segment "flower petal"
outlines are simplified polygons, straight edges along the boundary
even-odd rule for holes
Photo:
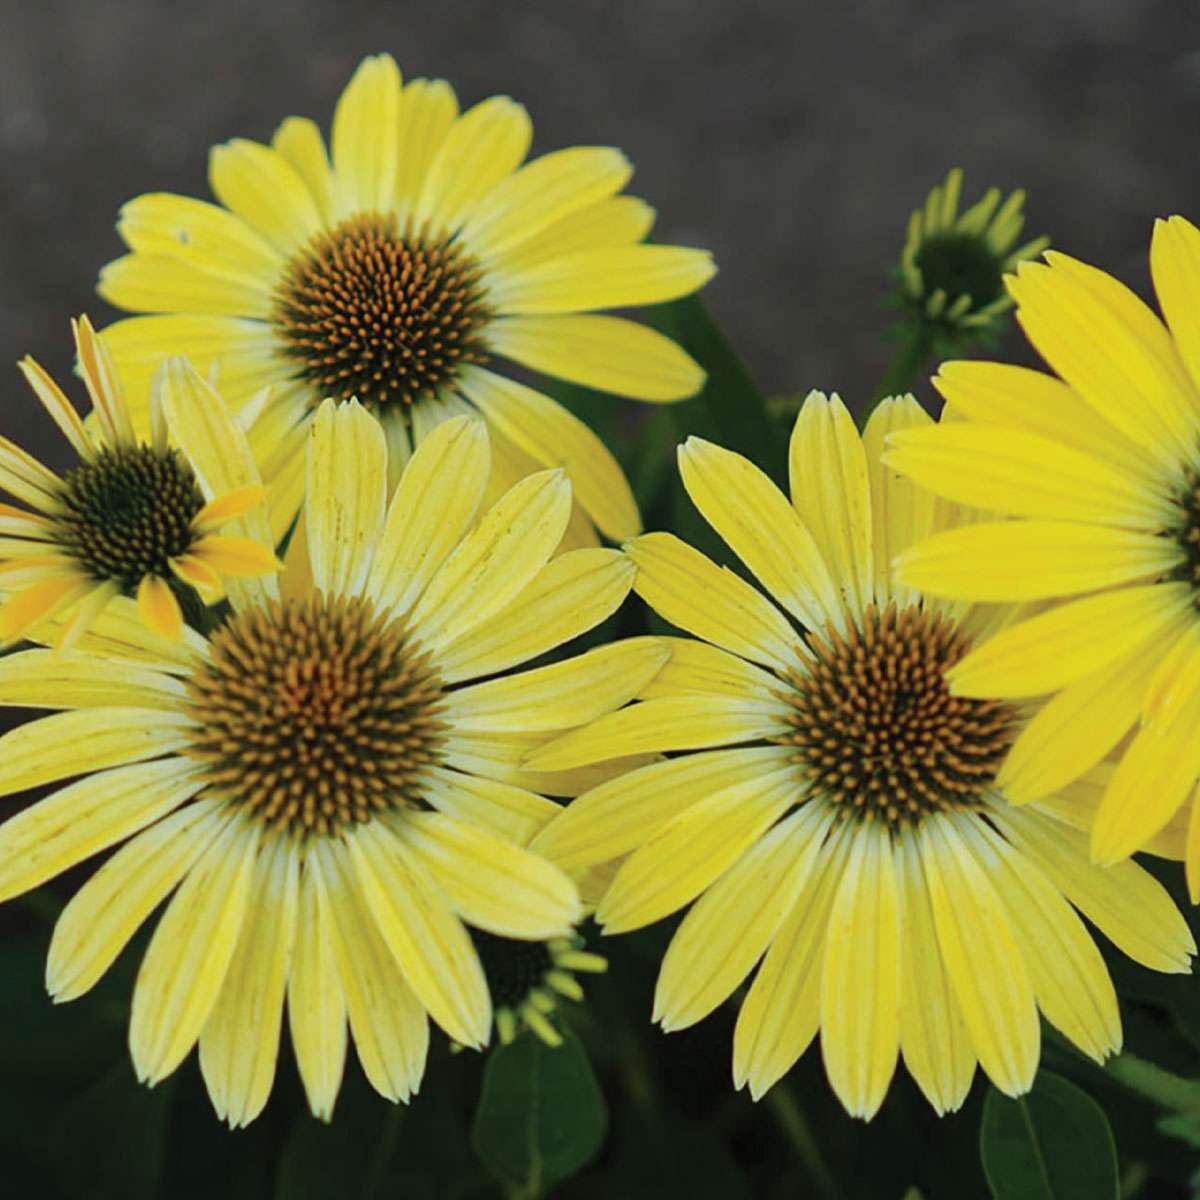
[[[331,139],[336,196],[341,215],[347,216],[365,211],[384,212],[390,210],[395,188],[402,75],[390,54],[378,54],[364,58],[338,99],[333,118]]]

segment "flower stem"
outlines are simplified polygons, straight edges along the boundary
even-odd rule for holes
[[[781,1082],[772,1087],[766,1094],[765,1099],[783,1134],[805,1167],[816,1189],[816,1194],[829,1200],[840,1200],[841,1193],[825,1161],[807,1119],[789,1089]]]
[[[1200,1109],[1200,1083],[1179,1076],[1130,1053],[1123,1053],[1111,1059],[1105,1066],[1106,1073],[1130,1090],[1162,1107],[1179,1111]]]
[[[910,392],[932,350],[932,340],[928,329],[922,324],[915,331],[905,337],[896,351],[872,397],[871,404],[872,408],[885,398]]]

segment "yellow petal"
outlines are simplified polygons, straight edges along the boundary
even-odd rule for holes
[[[322,404],[312,425],[308,452],[306,526],[315,587],[329,595],[357,595],[365,584],[383,524],[386,498],[386,444],[380,423],[355,401],[339,406],[329,399]],[[347,473],[346,463],[355,463],[354,470]]]
[[[72,776],[158,757],[179,750],[189,744],[190,717],[168,709],[110,706],[57,713],[12,729],[0,739],[0,795],[6,795]]]
[[[100,424],[107,432],[110,445],[132,443],[133,431],[123,394],[109,351],[97,335],[87,315],[71,321],[80,370]]]
[[[827,565],[811,533],[778,489],[761,470],[744,457],[693,436],[678,451],[680,475],[689,496],[704,517],[762,583],[772,596],[809,628],[823,628],[828,621],[840,619],[841,604]]]
[[[795,772],[789,767],[750,779],[704,797],[662,826],[623,863],[595,915],[608,934],[624,932],[650,924],[688,904],[742,856],[796,800]]]
[[[159,253],[132,253],[114,260],[102,268],[97,288],[98,294],[116,307],[135,312],[156,313],[189,312],[222,316],[269,319],[274,303],[271,279],[249,281],[244,277],[199,267],[179,258]]]
[[[436,1022],[454,1039],[470,1047],[486,1043],[492,1019],[491,1003],[483,973],[470,939],[433,876],[404,841],[386,830],[377,822],[359,826],[348,840],[358,883],[383,937],[408,982]]]
[[[331,142],[336,194],[342,216],[346,216],[364,211],[386,212],[391,206],[395,185],[401,87],[400,71],[391,55],[379,54],[364,58],[338,100],[333,117]]]
[[[1026,964],[1002,902],[987,874],[966,849],[952,823],[940,815],[926,818],[915,832],[933,911],[939,946],[979,1062],[996,1087],[1008,1095],[1020,1095],[1031,1087],[1040,1052],[1040,1034],[1035,996]]]
[[[681,695],[648,700],[610,714],[546,743],[529,755],[524,764],[533,770],[556,771],[635,754],[725,746],[780,736],[790,730],[791,707],[779,700],[769,702],[752,698],[738,700],[722,695]]]
[[[174,810],[202,788],[199,769],[185,760],[170,759],[113,770],[85,778],[20,811],[0,825],[0,899],[8,899],[29,890],[129,836]]]
[[[300,176],[287,160],[273,149],[247,139],[237,138],[213,148],[209,160],[209,183],[220,202],[285,255],[289,255],[307,243],[321,228],[321,217],[312,195]],[[277,277],[273,274],[264,278],[265,287],[274,287]],[[179,305],[179,311],[200,311],[193,305]]]
[[[716,1009],[747,977],[800,899],[835,816],[829,808],[810,803],[775,826],[696,901],[673,937],[663,961],[656,988],[652,1020],[660,1022],[668,1033],[689,1027]]]
[[[978,697],[1032,696],[1051,692],[1133,653],[1147,641],[1177,624],[1191,608],[1192,590],[1186,585],[1151,584],[1101,593],[1060,605],[1002,630],[953,666],[947,674],[954,694]]]
[[[1181,561],[1183,552],[1173,541],[1154,535],[1067,522],[1029,521],[978,524],[939,533],[898,556],[895,567],[898,578],[909,586],[935,594],[987,602],[1010,602],[1076,594],[1106,588],[1169,572]]]
[[[494,96],[479,103],[459,117],[449,129],[432,159],[414,213],[416,224],[430,222],[447,231],[456,230],[471,214],[482,199],[521,163],[528,151],[532,133],[531,123],[525,108],[504,96]]]
[[[263,1110],[272,1087],[278,1057],[286,983],[296,935],[298,908],[299,852],[288,836],[276,836],[264,844],[254,862],[244,925],[216,1002],[199,1038],[199,1061],[207,1089],[218,1116],[235,1129],[249,1124]]]
[[[1187,827],[1185,857],[1185,876],[1190,900],[1193,905],[1200,903],[1200,806],[1194,792],[1190,807],[1190,814]]]
[[[1073,905],[1126,955],[1150,969],[1167,973],[1187,973],[1190,969],[1189,957],[1197,948],[1187,925],[1166,890],[1136,862],[1126,860],[1101,869],[1090,860],[1087,835],[1030,809],[1003,807],[988,814],[1002,834],[1051,881]]]
[[[1173,467],[1193,452],[1200,413],[1200,401],[1162,323],[1128,288],[1104,273],[1056,251],[1045,255],[1050,265],[1025,263],[1007,283],[1017,303],[1017,317],[1029,338],[1058,374],[1117,429]]]
[[[853,839],[830,913],[821,990],[821,1051],[831,1086],[850,1115],[869,1120],[878,1110],[893,1076],[899,1051],[898,989],[899,985],[899,902],[890,832],[880,824],[865,823]]]
[[[496,272],[519,271],[556,258],[586,250],[627,245],[642,241],[650,231],[655,219],[654,210],[644,201],[633,196],[621,195],[597,202],[563,217],[522,244],[496,256],[493,267]]]
[[[182,447],[207,496],[215,497],[262,483],[247,437],[232,417],[224,401],[184,359],[170,359],[161,397],[171,432]],[[228,581],[229,596],[236,609],[278,598],[278,587],[273,574],[233,578]],[[226,535],[246,537],[273,551],[274,543],[265,510],[259,506],[226,523]]]
[[[802,663],[799,638],[784,616],[751,586],[727,568],[718,568],[711,560],[670,533],[650,533],[633,540],[624,547],[638,568],[634,589],[661,617],[682,629],[730,652],[785,673]]]
[[[1189,373],[1194,385],[1200,389],[1200,316],[1197,311],[1200,300],[1200,233],[1192,223],[1180,216],[1173,216],[1166,220],[1156,220],[1151,246],[1151,269],[1156,293],[1176,348]]]
[[[637,504],[618,462],[593,431],[582,421],[553,400],[532,389],[479,367],[468,366],[459,371],[457,386],[505,436],[543,466],[562,466],[571,478],[574,497],[605,534],[617,541],[636,535],[642,529]]]
[[[266,500],[267,491],[261,484],[249,484],[232,490],[210,501],[198,512],[193,520],[193,528],[201,530],[215,529],[229,521],[250,511]]]
[[[829,575],[846,594],[851,611],[858,611],[873,598],[873,568],[871,498],[866,456],[852,417],[836,393],[828,399],[818,391],[809,394],[796,420],[789,443],[789,487],[796,512],[813,539]],[[827,608],[830,618],[836,610]]]
[[[820,1024],[822,980],[830,910],[841,881],[854,827],[848,821],[834,828],[806,880],[799,898],[774,940],[745,998],[734,1029],[733,1080],[738,1089],[748,1084],[756,1101],[788,1071],[815,1037]]]
[[[516,845],[479,826],[441,813],[413,813],[403,821],[402,835],[407,846],[423,861],[456,913],[471,925],[508,938],[543,939],[567,935],[583,915],[575,886],[564,872],[542,857]]]
[[[981,866],[995,884],[1020,945],[1039,1006],[1050,1023],[1093,1059],[1102,1062],[1121,1047],[1122,1035],[1116,994],[1101,954],[1083,924],[1059,891],[987,823],[968,813],[956,813],[950,818]]]
[[[76,410],[51,377],[32,357],[27,355],[17,363],[27,382],[56,424],[66,437],[82,460],[89,460],[95,452],[93,442]]]
[[[750,663],[714,646],[687,638],[666,637],[659,639],[670,651],[670,659],[637,694],[640,699],[651,699],[685,694],[700,695],[723,695],[738,698],[753,698],[769,701],[776,696],[780,686],[774,676]]]
[[[407,983],[377,929],[360,891],[344,843],[321,840],[312,848],[308,860],[314,873],[318,873],[331,919],[329,926],[356,1051],[368,1080],[379,1093],[391,1101],[408,1101],[418,1088],[422,1078],[428,1046],[428,1024],[425,1011]]]
[[[274,133],[271,144],[276,153],[288,162],[307,186],[323,220],[328,221],[332,213],[332,174],[323,139],[316,123],[310,119],[294,116],[285,119]]]
[[[456,770],[436,766],[425,768],[422,773],[422,798],[438,811],[454,819],[476,824],[519,846],[527,846],[535,835],[563,811],[560,805],[542,795],[524,788]]]
[[[498,183],[475,207],[461,232],[463,242],[478,254],[489,257],[526,241],[557,220],[617,192],[626,184],[632,173],[632,166],[620,151],[610,147],[572,147],[547,154],[525,165]]]
[[[272,575],[280,569],[281,563],[270,548],[258,541],[248,538],[214,534],[208,534],[193,544],[190,556],[222,575],[240,578]]]
[[[224,594],[222,579],[217,570],[207,562],[193,554],[185,554],[168,559],[168,564],[173,572],[181,581],[197,590],[206,603],[213,603]],[[250,547],[258,545],[238,538]]]
[[[14,642],[33,632],[35,627],[61,613],[76,601],[82,599],[94,589],[96,582],[65,565],[56,569],[53,575],[14,594],[0,604],[0,642]]]
[[[931,492],[917,486],[883,464],[883,456],[888,436],[895,431],[928,427],[932,420],[911,396],[883,400],[873,411],[863,432],[863,444],[870,484],[871,538],[875,599],[882,608],[893,600],[904,607],[920,600],[919,593],[893,578],[892,564],[897,555],[934,532],[937,510],[941,502]]]
[[[292,1046],[310,1110],[317,1119],[330,1121],[344,1071],[347,1043],[347,1004],[337,965],[334,919],[319,873],[306,862],[300,881],[295,945],[287,983],[287,1007]]]
[[[920,858],[912,839],[900,836],[895,843],[896,878],[900,901],[899,951],[900,973],[899,1013],[900,1045],[905,1065],[939,1116],[960,1109],[969,1092],[977,1059],[938,944],[928,887],[922,874]]]
[[[246,910],[260,825],[235,815],[188,873],[157,926],[140,968],[131,1006],[129,1043],[137,1078],[152,1085],[170,1074],[193,1047],[216,1000],[238,940]]]
[[[589,630],[616,611],[632,587],[635,569],[631,561],[619,551],[596,547],[568,551],[555,557],[540,570],[527,587],[505,608],[479,624],[462,637],[451,640],[439,655],[438,672],[447,683],[493,674],[537,656]]]
[[[401,476],[387,511],[386,521],[367,582],[367,594],[390,605],[396,612],[407,612],[421,595],[430,580],[475,521],[489,476],[489,451],[486,425],[477,419],[459,416],[443,422],[419,443]]]
[[[444,702],[445,719],[458,731],[495,732],[551,731],[583,725],[628,703],[669,658],[669,649],[654,637],[637,637],[614,642],[557,663],[473,685],[449,693]]]
[[[396,160],[396,180],[395,201],[400,219],[405,220],[416,203],[431,163],[458,115],[458,101],[451,86],[444,80],[415,79],[409,82],[402,90],[398,118],[399,133]]]
[[[479,521],[442,563],[412,611],[412,624],[423,642],[436,648],[465,633],[515,599],[545,565],[561,540],[570,514],[571,488],[563,471],[546,471],[530,476],[513,486]]]
[[[115,852],[70,900],[56,924],[47,960],[46,985],[55,1003],[76,999],[94,986],[142,924],[218,836],[231,818],[227,803],[220,800],[200,798],[151,826]]]
[[[1150,490],[1138,477],[1112,464],[1035,433],[1006,428],[1000,425],[959,421],[891,434],[885,462],[922,486],[959,503],[1002,513],[1051,520],[1092,522],[1137,530],[1160,527],[1175,518],[1169,500]]]
[[[489,301],[500,315],[537,315],[579,312],[653,304],[687,295],[703,286],[717,270],[708,251],[681,247],[654,245],[629,245],[573,252],[535,265],[508,271],[496,279],[489,290]]]
[[[659,402],[672,401],[695,395],[704,386],[705,372],[676,342],[657,331],[623,318],[591,314],[499,318],[488,327],[488,341],[494,352],[531,369],[587,387],[640,400]]]
[[[140,615],[148,627],[155,633],[165,638],[175,639],[180,636],[183,626],[183,616],[177,600],[168,582],[157,575],[145,575],[137,590],[137,602]]]
[[[115,664],[94,654],[31,649],[0,657],[0,703],[35,708],[90,708],[117,705],[138,708],[180,708],[186,698],[186,686],[169,674],[130,663]]]

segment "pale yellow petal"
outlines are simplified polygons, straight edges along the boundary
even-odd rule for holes
[[[471,1047],[486,1043],[492,1019],[491,1003],[481,966],[466,931],[452,911],[447,898],[419,857],[399,838],[376,822],[358,827],[347,840],[361,891],[384,939],[406,979],[434,1019],[453,1039]]]
[[[630,559],[616,550],[594,547],[562,552],[545,565],[522,592],[503,609],[482,622],[461,637],[450,640],[438,656],[439,675],[448,683],[494,674],[532,658],[566,642],[600,623],[617,609],[632,587],[635,569]]]
[[[498,271],[519,271],[556,258],[586,250],[630,244],[643,241],[654,224],[655,212],[645,201],[627,194],[600,201],[563,217],[524,243],[497,257],[492,266]]]
[[[48,373],[31,357],[27,355],[17,363],[27,382],[51,417],[83,461],[90,459],[96,449],[77,411]]]
[[[386,500],[386,444],[380,423],[355,400],[339,406],[326,399],[311,425],[307,456],[306,525],[314,585],[327,595],[356,596],[365,585],[383,526]]]
[[[216,1113],[234,1129],[250,1124],[264,1109],[273,1084],[278,1056],[286,986],[296,934],[298,916],[299,850],[287,835],[278,835],[263,844],[255,861],[243,928],[217,1000],[199,1038],[199,1062]]]
[[[321,229],[321,215],[312,194],[292,165],[277,151],[248,139],[237,138],[212,149],[209,160],[209,183],[220,202],[285,255],[290,255],[309,241]],[[267,287],[274,287],[278,278],[273,274],[263,279]],[[196,311],[196,306],[179,305],[180,311]]]
[[[328,1122],[331,1118],[344,1071],[347,1046],[347,1002],[338,970],[333,913],[318,874],[306,863],[300,881],[295,943],[287,983],[287,1007],[292,1046],[310,1110],[315,1117]]]
[[[576,887],[562,870],[539,855],[522,848],[479,825],[440,813],[411,813],[393,825],[406,844],[424,863],[458,916],[471,925],[509,938],[544,939],[567,935],[583,915]]]
[[[796,420],[789,443],[789,487],[794,508],[805,528],[809,530],[829,575],[853,612],[860,611],[873,597],[873,567],[871,498],[866,456],[853,419],[836,393],[828,399],[819,392],[809,394]]]
[[[271,279],[249,281],[244,277],[202,268],[176,257],[160,253],[132,253],[114,260],[101,269],[97,293],[115,307],[135,312],[154,313],[188,312],[223,316],[269,319],[274,303]]]
[[[397,160],[401,80],[400,71],[390,54],[379,54],[364,58],[339,98],[334,111],[331,138],[336,200],[342,217],[367,211],[385,212],[390,208],[394,193]]]
[[[669,658],[669,649],[657,638],[637,637],[610,643],[554,664],[464,687],[449,693],[444,700],[444,717],[456,730],[470,732],[517,732],[550,731],[579,726],[596,719],[631,701]]]
[[[707,643],[685,638],[666,637],[659,639],[670,651],[670,659],[637,694],[641,700],[683,695],[722,695],[740,699],[752,698],[769,701],[776,697],[779,690],[779,682],[774,676],[747,661]]]
[[[117,665],[96,655],[69,651],[31,649],[0,657],[0,704],[39,708],[89,708],[118,706],[138,708],[179,708],[186,697],[186,686],[172,675],[130,663]]]
[[[458,372],[457,387],[501,433],[541,465],[564,468],[570,476],[574,498],[607,536],[617,541],[637,535],[642,525],[633,493],[617,461],[591,428],[555,401],[530,388],[480,367],[466,366]]]
[[[705,371],[675,341],[648,327],[623,318],[595,314],[559,315],[497,318],[488,328],[488,342],[494,352],[533,370],[588,387],[635,399],[657,402],[673,401],[697,394],[705,382]]]
[[[540,794],[518,786],[444,767],[428,767],[421,773],[421,797],[439,812],[457,820],[476,824],[517,845],[527,846],[535,835],[563,811],[560,805]]]
[[[424,643],[437,648],[466,632],[500,610],[522,592],[550,558],[561,539],[569,518],[571,498],[570,485],[563,471],[546,471],[530,476],[513,486],[479,521],[442,563],[412,611],[412,623]]]
[[[78,999],[98,981],[138,929],[221,832],[232,817],[226,804],[219,800],[201,798],[152,825],[114,853],[71,899],[56,922],[47,960],[46,985],[55,1003]]]
[[[1106,588],[1170,572],[1182,561],[1183,551],[1173,540],[1151,534],[1076,523],[1030,520],[979,524],[941,532],[898,556],[895,566],[898,579],[912,587],[935,594],[986,602],[1011,602],[1069,595]]]
[[[1176,349],[1188,371],[1194,386],[1200,388],[1200,257],[1200,231],[1184,217],[1176,215],[1164,220],[1156,220],[1152,239],[1150,261],[1155,290]]]
[[[531,266],[509,269],[493,281],[487,298],[500,315],[537,315],[581,312],[653,304],[682,297],[702,287],[717,270],[709,252],[692,248],[656,245],[620,245],[601,249],[576,251]]]
[[[533,770],[556,771],[635,754],[707,748],[753,742],[789,733],[792,708],[783,701],[748,698],[740,700],[720,695],[679,695],[648,700],[610,714],[546,743],[529,755],[524,764]]]
[[[1008,1095],[1019,1095],[1030,1088],[1040,1055],[1040,1033],[1035,996],[1026,963],[995,886],[962,843],[953,825],[941,816],[926,817],[915,833],[932,905],[939,946],[979,1062],[996,1087]]]
[[[328,220],[332,212],[332,174],[323,138],[317,125],[312,119],[293,116],[285,119],[275,131],[271,144],[276,153],[289,163],[306,185],[323,220]]]
[[[661,827],[623,863],[595,916],[608,934],[625,932],[655,922],[689,903],[741,857],[796,800],[795,774],[790,766],[767,774],[763,774],[704,797]]]
[[[765,952],[804,891],[835,816],[831,809],[811,803],[777,824],[749,850],[697,900],[676,932],[664,957],[655,992],[653,1016],[669,1033],[690,1026],[708,1015],[735,991]]]
[[[830,1085],[850,1115],[868,1120],[878,1111],[894,1073],[899,1051],[899,901],[890,833],[882,824],[864,823],[853,838],[830,913],[821,989],[821,1051]]]
[[[447,131],[429,166],[414,213],[417,224],[429,222],[437,228],[452,231],[458,228],[472,213],[482,199],[521,163],[528,151],[532,134],[531,122],[525,108],[505,96],[494,96],[479,103],[461,115]]]
[[[156,928],[138,974],[131,1007],[129,1043],[137,1078],[152,1085],[170,1074],[194,1046],[215,1002],[238,941],[246,911],[260,827],[254,820],[235,816],[190,870]]]
[[[650,533],[637,538],[624,547],[638,568],[634,589],[664,620],[727,651],[784,673],[802,664],[800,639],[784,616],[750,585],[729,569],[717,567],[711,560],[670,533]]]
[[[807,627],[821,629],[831,620],[840,621],[842,600],[812,533],[783,495],[761,470],[743,456],[692,436],[677,452],[680,475],[689,496],[704,517],[780,604]]]
[[[89,318],[85,314],[70,322],[76,348],[79,371],[92,402],[95,415],[108,437],[109,445],[130,445],[133,440],[133,429],[127,404],[108,348],[97,334]]]
[[[431,163],[458,115],[458,101],[451,86],[444,80],[415,79],[409,82],[402,90],[398,118],[398,147],[396,157],[396,182],[395,201],[401,220],[406,219],[419,196]]]

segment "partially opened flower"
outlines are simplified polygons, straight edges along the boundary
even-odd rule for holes
[[[886,432],[929,422],[912,399],[885,402],[872,416],[862,441],[841,401],[812,394],[798,417],[790,447],[791,501],[745,458],[694,438],[679,452],[682,480],[695,504],[777,602],[669,534],[647,534],[627,546],[639,568],[635,589],[662,617],[704,641],[671,638],[673,657],[636,703],[544,745],[528,761],[544,771],[653,750],[674,755],[600,785],[577,798],[530,844],[569,870],[621,859],[596,917],[609,934],[636,929],[691,905],[663,960],[653,1015],[669,1031],[691,1026],[731,996],[759,964],[738,1015],[733,1054],[734,1080],[758,1098],[788,1070],[818,1033],[829,1081],[849,1113],[870,1118],[883,1100],[899,1056],[939,1114],[962,1105],[978,1062],[999,1089],[1014,1095],[1029,1089],[1039,1060],[1039,1011],[1083,1051],[1100,1061],[1122,1044],[1117,1002],[1107,969],[1080,913],[1134,959],[1161,972],[1186,972],[1194,945],[1187,926],[1160,885],[1132,861],[1106,871],[1089,863],[1084,832],[1096,802],[1093,788],[1080,786],[1021,809],[1008,804],[995,776],[1025,716],[1006,701],[951,697],[945,674],[1007,611],[945,603],[888,578],[893,555],[956,519],[954,509],[884,469],[879,458]]]
[[[141,403],[151,417],[148,437],[135,433],[128,405],[105,348],[85,316],[72,323],[82,376],[93,404],[93,420],[85,422],[48,374],[29,356],[19,363],[28,383],[78,455],[81,462],[60,477],[9,440],[0,437],[0,488],[29,507],[0,506],[0,643],[13,643],[58,613],[69,612],[72,618],[59,629],[62,642],[69,645],[117,595],[135,596],[146,625],[167,636],[178,636],[182,626],[180,600],[197,594],[209,601],[223,595],[223,578],[271,574],[279,567],[271,548],[221,529],[262,504],[266,493],[260,484],[215,492],[203,486],[184,453],[168,445],[165,427],[148,390]]]
[[[714,272],[708,253],[643,243],[655,215],[641,200],[619,194],[632,173],[625,156],[609,147],[576,147],[547,154],[523,165],[533,132],[525,109],[506,96],[491,97],[463,112],[445,80],[403,80],[392,57],[381,55],[365,59],[338,101],[332,124],[331,157],[314,122],[293,116],[282,123],[269,146],[238,138],[211,151],[210,182],[220,206],[169,194],[146,194],[124,205],[118,228],[132,252],[103,269],[99,291],[117,307],[150,315],[120,321],[107,331],[122,378],[139,381],[168,353],[186,353],[201,370],[216,362],[222,389],[235,405],[269,383],[287,400],[287,413],[260,423],[251,434],[271,490],[272,527],[281,535],[302,499],[304,430],[324,398],[357,399],[382,419],[396,472],[411,448],[448,415],[476,410],[491,426],[496,467],[507,483],[545,466],[566,465],[581,508],[611,538],[629,537],[640,528],[636,504],[616,461],[588,427],[543,394],[495,372],[498,359],[623,396],[652,401],[676,400],[698,391],[704,374],[675,343],[643,325],[599,312],[681,297],[701,286]]]
[[[405,1100],[421,1083],[428,1038],[427,1014],[462,1045],[479,1046],[489,1038],[493,1006],[466,925],[506,938],[540,940],[569,936],[582,911],[575,886],[561,870],[518,845],[553,812],[552,801],[525,788],[519,758],[549,732],[587,721],[634,695],[667,657],[654,638],[618,643],[519,674],[507,670],[566,641],[610,615],[629,590],[633,567],[619,552],[592,548],[552,557],[569,517],[571,488],[561,470],[531,476],[481,512],[488,469],[487,433],[473,417],[447,421],[417,450],[386,505],[386,448],[379,423],[357,404],[325,404],[313,422],[307,472],[307,570],[243,582],[230,590],[231,613],[207,638],[189,630],[177,645],[136,631],[119,604],[67,653],[35,649],[0,659],[0,701],[66,709],[0,738],[0,791],[5,794],[75,776],[83,777],[0,825],[0,897],[20,893],[104,848],[130,838],[80,889],[56,925],[47,968],[48,989],[59,1002],[86,993],[157,906],[171,896],[143,960],[132,1002],[130,1045],[138,1077],[152,1084],[168,1076],[199,1041],[201,1067],[216,1110],[234,1126],[253,1120],[267,1099],[274,1075],[285,996],[295,1053],[313,1113],[329,1117],[340,1085],[349,1029],[367,1078],[386,1097]],[[163,402],[173,433],[204,477],[231,490],[253,483],[254,462],[246,440],[202,378],[176,360],[169,367]]]
[[[1144,845],[1178,813],[1190,818],[1186,871],[1193,900],[1200,899],[1200,807],[1192,799],[1200,768],[1200,394],[1200,231],[1181,217],[1157,223],[1151,249],[1151,272],[1167,325],[1118,280],[1063,254],[1047,254],[1048,264],[1026,264],[1010,284],[1021,326],[1059,377],[996,363],[948,363],[936,381],[956,419],[894,437],[888,461],[927,489],[1011,517],[941,534],[909,550],[898,563],[902,580],[942,595],[982,601],[1065,600],[1005,631],[956,665],[952,689],[963,696],[1053,697],[1017,740],[1000,776],[1014,802],[1046,796],[1116,750],[1119,762],[1097,813],[1091,852],[1102,863],[1122,859]]]

